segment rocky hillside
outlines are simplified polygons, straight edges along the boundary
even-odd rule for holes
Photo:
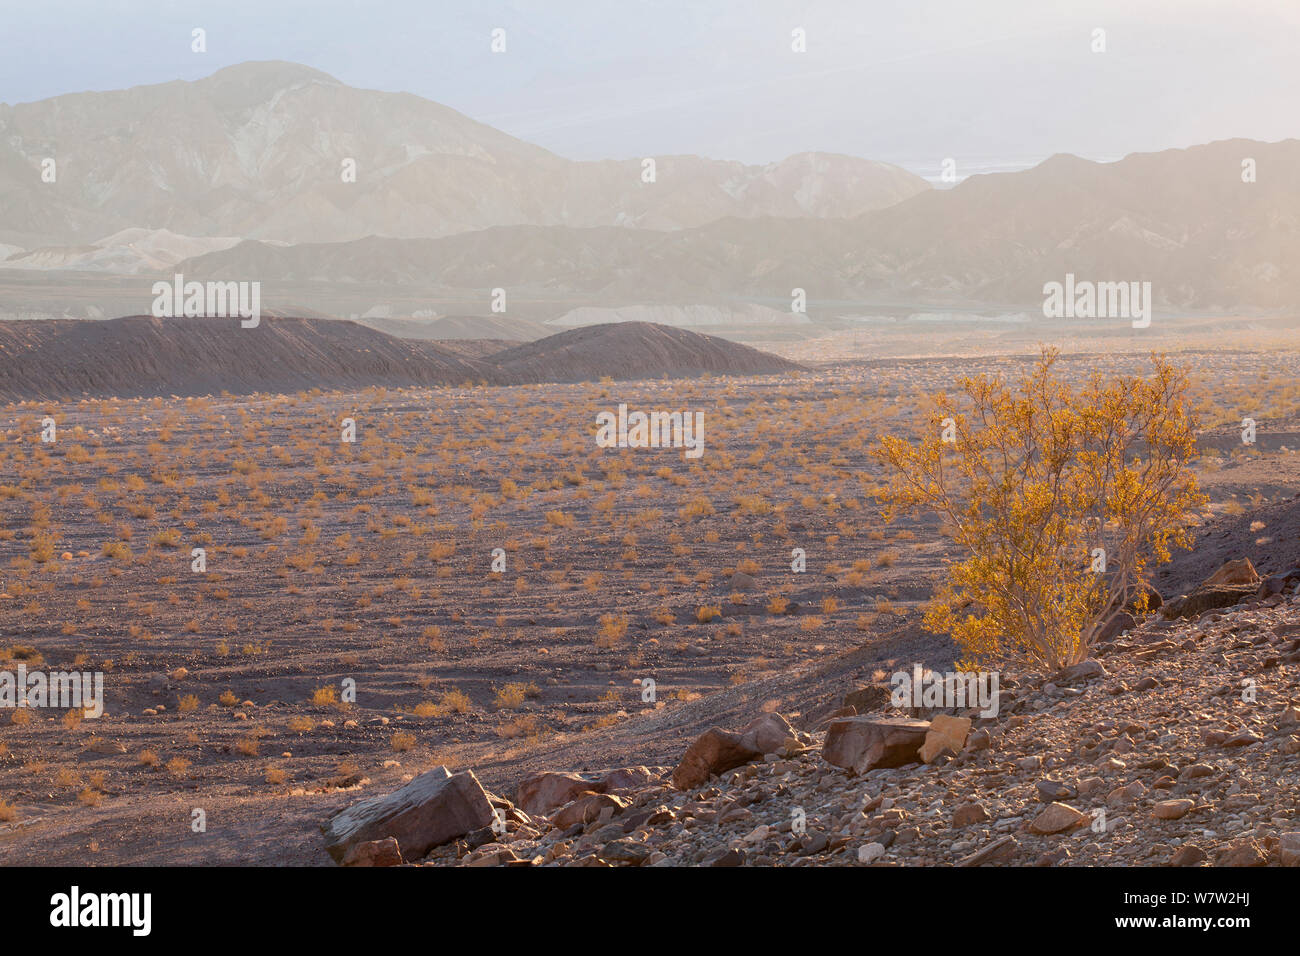
[[[1300,569],[1255,584],[1244,602],[1190,619],[1153,616],[1097,648],[1096,656],[1056,676],[1027,671],[1002,677],[998,714],[987,718],[973,710],[890,711],[887,686],[868,685],[850,693],[828,717],[801,730],[776,713],[761,714],[735,732],[714,728],[686,747],[678,766],[537,774],[519,781],[510,799],[486,792],[472,771],[431,770],[395,793],[361,802],[322,826],[333,856],[346,864],[637,866],[838,865],[1122,865],[1225,866],[1300,865],[1300,831],[1292,791],[1300,763],[1300,680]],[[1246,566],[1238,563],[1223,576],[1241,579]]]

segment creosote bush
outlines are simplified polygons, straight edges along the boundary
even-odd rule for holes
[[[890,471],[890,483],[878,491],[888,519],[902,512],[937,512],[964,558],[951,566],[948,585],[932,600],[924,621],[931,631],[951,634],[964,653],[962,668],[1023,658],[1054,669],[1082,661],[1105,623],[1128,606],[1145,611],[1144,577],[1150,564],[1168,562],[1172,546],[1189,547],[1189,513],[1205,504],[1188,464],[1195,451],[1196,424],[1188,397],[1188,377],[1162,356],[1152,355],[1149,376],[1093,376],[1072,390],[1057,370],[1058,352],[1045,348],[1035,369],[1018,387],[984,375],[960,379],[960,396],[936,395],[925,437],[917,443],[883,435],[873,455]]]

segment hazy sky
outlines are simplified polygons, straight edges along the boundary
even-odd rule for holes
[[[208,75],[221,67],[250,60],[280,59],[310,64],[354,86],[414,92],[573,159],[596,159],[686,153],[762,163],[814,148],[887,160],[933,177],[945,157],[955,157],[962,175],[985,168],[1029,165],[1059,151],[1100,159],[1239,136],[1276,141],[1300,134],[1300,0],[694,0],[219,0],[0,0],[0,101],[16,103],[84,89],[101,90]],[[190,32],[196,26],[207,30],[207,53],[190,52]],[[490,52],[490,31],[506,29],[507,53]],[[806,30],[807,53],[791,51],[791,30]],[[1106,53],[1092,53],[1093,29],[1106,30]]]

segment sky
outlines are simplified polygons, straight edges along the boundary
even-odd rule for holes
[[[314,66],[353,86],[415,93],[572,159],[605,159],[684,153],[763,164],[812,149],[894,162],[933,179],[950,156],[961,175],[1031,165],[1062,151],[1098,160],[1237,137],[1274,141],[1300,135],[1300,0],[545,0],[0,0],[0,102],[21,103],[65,93],[197,78],[249,60],[285,60]],[[206,30],[207,52],[191,51],[191,30]],[[505,30],[506,52],[491,52],[491,33]],[[791,49],[796,28],[805,31],[806,51]],[[1105,52],[1093,52],[1096,29],[1105,30]]]

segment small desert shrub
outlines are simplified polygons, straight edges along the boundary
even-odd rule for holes
[[[540,695],[540,691],[536,684],[510,683],[496,691],[495,700],[497,707],[503,709],[515,709],[522,706],[530,696],[534,698]]]
[[[440,702],[440,707],[443,714],[460,713],[468,713],[472,708],[472,703],[469,696],[456,688],[444,694]]]
[[[315,689],[311,697],[311,703],[315,706],[321,707],[330,706],[335,706],[338,702],[339,698],[337,689],[331,686],[326,686]]]
[[[416,744],[416,738],[414,734],[403,731],[399,731],[392,736],[390,743],[393,750],[399,752],[410,750]]]
[[[602,614],[599,620],[600,628],[595,642],[598,647],[606,648],[615,646],[624,636],[627,630],[628,622],[626,615],[617,615],[610,613]]]

